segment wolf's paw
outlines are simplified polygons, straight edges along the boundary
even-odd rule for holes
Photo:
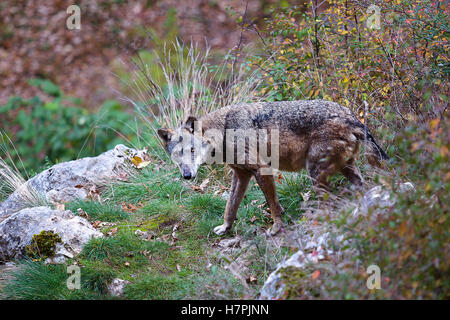
[[[276,235],[283,227],[283,223],[281,222],[275,222],[272,227],[268,230],[268,234],[272,236]]]
[[[218,235],[222,235],[228,232],[230,228],[228,228],[224,225],[220,225],[220,226],[215,227],[213,231]]]

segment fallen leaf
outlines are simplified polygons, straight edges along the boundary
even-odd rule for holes
[[[257,278],[255,276],[251,275],[246,279],[247,284],[248,283],[253,284],[257,284]]]
[[[311,193],[311,191],[308,191],[304,193],[301,193],[302,197],[304,202],[306,202],[310,199]]]
[[[316,270],[312,275],[312,280],[316,280],[320,275],[320,271],[318,270]]]
[[[437,127],[440,121],[440,120],[441,119],[437,118],[430,121],[430,128],[433,130]]]
[[[116,234],[118,232],[118,228],[116,227],[114,228],[112,228],[108,233],[108,235],[112,236]]]
[[[143,162],[143,159],[137,156],[134,156],[131,160],[134,166],[136,167]]]
[[[141,208],[144,206],[143,204],[139,202],[137,205],[137,206],[130,203],[128,203],[122,202],[121,209],[126,212],[131,213],[132,213]]]
[[[398,230],[400,237],[404,237],[403,236],[405,233],[407,229],[407,221],[405,221],[401,223]]]
[[[199,187],[203,192],[209,182],[211,180],[208,178],[204,180],[200,185]]]
[[[191,186],[191,189],[195,191],[198,191],[203,192],[203,189],[199,186],[193,185],[195,186]]]
[[[89,216],[82,208],[78,208],[77,210],[77,214],[81,217],[86,218],[88,221],[90,217]]]

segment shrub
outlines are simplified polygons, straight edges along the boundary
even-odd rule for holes
[[[29,83],[37,86],[51,97],[47,102],[38,97],[25,100],[20,97],[13,97],[4,105],[0,107],[0,126],[10,139],[14,147],[10,147],[8,142],[5,146],[6,150],[11,156],[14,162],[19,163],[19,155],[23,162],[23,168],[18,168],[24,171],[35,171],[45,164],[66,161],[85,156],[92,156],[105,151],[113,147],[117,144],[132,141],[135,131],[133,127],[134,119],[130,114],[126,113],[124,107],[112,100],[104,102],[97,113],[91,113],[80,107],[80,100],[65,96],[56,85],[48,80],[34,79]]]
[[[446,88],[449,76],[448,11],[442,1],[419,1],[415,0],[401,1],[352,1],[334,0],[328,5],[324,2],[318,7],[318,1],[309,1],[306,8],[293,6],[275,11],[263,31],[265,53],[250,58],[251,65],[264,70],[266,86],[262,90],[271,92],[275,100],[285,100],[322,98],[338,102],[351,108],[363,121],[370,122],[375,126],[383,121],[385,113],[390,113],[390,118],[386,119],[391,127],[401,126],[410,121],[425,121],[431,117],[442,117],[448,99]],[[374,4],[380,11],[380,22],[379,29],[373,27],[374,10],[369,7]]]
[[[349,239],[352,239],[359,253],[357,257],[364,267],[374,264],[380,267],[382,279],[381,290],[368,291],[360,282],[367,277],[365,268],[361,268],[351,276],[340,274],[338,278],[339,287],[346,287],[350,295],[355,298],[369,297],[372,293],[376,297],[400,299],[449,299],[450,283],[448,279],[450,268],[450,252],[449,241],[450,220],[448,219],[450,182],[449,169],[449,151],[450,144],[447,138],[448,124],[432,121],[424,126],[411,125],[396,140],[403,158],[396,166],[398,173],[391,178],[393,196],[397,199],[394,205],[386,209],[374,208],[368,217],[360,217],[356,222],[352,218],[340,228],[350,233]],[[416,191],[405,193],[398,192],[395,187],[399,180],[407,177],[415,186]]]
[[[344,258],[339,268],[328,268],[326,282],[312,284],[300,279],[296,284],[302,290],[289,297],[358,299],[365,298],[381,298],[448,299],[450,290],[449,275],[450,260],[448,207],[450,183],[449,166],[448,101],[449,59],[448,36],[449,32],[448,13],[442,1],[346,1],[336,0],[317,8],[318,1],[312,1],[305,7],[290,7],[278,10],[267,21],[267,28],[262,31],[265,53],[251,58],[250,64],[264,71],[266,87],[261,90],[276,100],[308,99],[321,98],[338,102],[349,107],[365,123],[374,128],[384,128],[384,136],[394,145],[388,150],[392,158],[384,182],[391,185],[397,203],[387,209],[376,208],[367,216],[352,217],[351,212],[341,212],[335,221],[339,234],[345,233],[356,250],[356,263]],[[368,290],[366,286],[366,267],[372,264],[379,265],[382,277],[381,290]],[[407,180],[415,184],[416,192],[398,193],[395,186]],[[373,3],[380,9],[380,29],[370,27],[374,12],[369,7]],[[314,293],[313,297],[303,295],[307,290]],[[329,213],[335,216],[339,211]]]

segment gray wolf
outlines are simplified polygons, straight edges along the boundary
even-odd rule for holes
[[[258,138],[262,137],[261,131],[267,132],[264,140],[270,150],[269,156],[277,155],[278,170],[297,171],[306,168],[317,190],[327,189],[330,176],[339,171],[356,186],[362,185],[362,178],[355,164],[355,159],[359,153],[361,144],[365,144],[367,158],[371,164],[381,166],[381,161],[389,158],[377,143],[371,133],[349,109],[336,103],[323,100],[295,101],[244,103],[226,106],[199,118],[190,115],[178,129],[159,129],[158,134],[172,159],[179,167],[183,178],[190,179],[196,176],[199,166],[213,159],[222,160],[232,168],[233,175],[229,198],[226,205],[223,224],[214,229],[215,233],[222,234],[230,230],[235,219],[238,208],[250,181],[253,176],[265,195],[274,222],[270,232],[274,236],[282,226],[282,214],[284,210],[278,201],[273,174],[263,174],[263,169],[271,168],[273,157],[264,157],[260,145],[256,149],[249,146],[250,136],[245,136],[246,132],[257,133]],[[245,148],[238,151],[236,139],[244,137]],[[277,132],[278,142],[273,139],[273,132]],[[229,139],[230,132],[238,134]],[[237,156],[241,158],[240,162],[236,160]]]

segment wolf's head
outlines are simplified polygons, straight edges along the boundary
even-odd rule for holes
[[[194,128],[194,124],[198,123],[196,118],[192,116],[189,116],[183,125],[176,129],[167,129],[163,128],[158,130],[158,135],[162,140],[167,151],[170,155],[172,159],[178,166],[184,179],[191,179],[195,177],[200,166],[205,163],[213,150],[211,143],[203,138],[200,131],[198,135]]]

